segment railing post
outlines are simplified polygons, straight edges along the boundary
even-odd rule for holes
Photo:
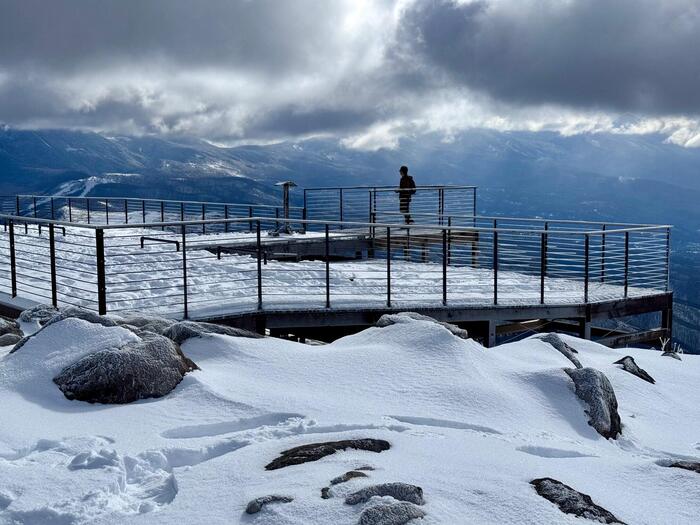
[[[261,232],[260,220],[256,220],[256,236],[257,258],[257,281],[258,303],[258,310],[262,310],[263,306],[262,281],[262,259]]]
[[[49,227],[49,239],[50,261],[51,292],[52,302],[52,306],[57,307],[58,306],[57,295],[56,260],[55,245],[55,239],[54,224],[50,222]]]
[[[101,315],[105,315],[107,311],[106,300],[106,285],[105,262],[104,235],[104,231],[101,227],[95,230],[96,248],[96,259],[97,281],[98,305],[98,313]]]
[[[20,216],[20,197],[18,194],[15,198],[16,210],[16,215],[19,216]]]
[[[72,222],[72,199],[68,197],[69,218],[69,222]]]
[[[55,214],[54,199],[52,196],[50,199],[50,205],[51,219],[54,220],[55,218]]]
[[[105,199],[105,207],[106,223],[108,226],[109,222],[109,199]]]
[[[606,237],[605,230],[606,232],[606,224],[602,224],[602,231],[604,232],[601,236],[601,283],[605,283],[605,272],[606,270],[605,265]]]
[[[308,217],[307,212],[307,191],[305,188],[303,191],[303,199],[302,220],[306,221]],[[306,233],[307,229],[307,224],[304,222],[302,222],[302,229],[301,233]]]
[[[624,297],[627,298],[628,296],[629,274],[629,230],[625,234],[624,262]]]
[[[14,221],[10,219],[9,224],[9,233],[10,255],[11,286],[11,291],[12,297],[16,297],[17,295],[16,261],[15,243],[14,226]]]
[[[249,206],[249,218],[252,218],[253,216],[253,207],[251,206]],[[251,220],[249,220],[249,232],[252,232],[253,230],[253,221]]]
[[[499,267],[498,258],[498,232],[494,230],[493,237],[493,276],[494,280],[493,284],[494,288],[494,294],[493,299],[494,305],[498,305],[498,265]]]
[[[329,231],[329,227],[327,223],[325,226],[325,274],[326,296],[326,308],[330,308],[330,250]]]
[[[584,254],[585,258],[584,265],[584,303],[588,303],[589,295],[589,262],[590,242],[590,238],[589,234],[585,234],[584,247]]]
[[[202,221],[205,221],[206,219],[206,205],[204,202],[202,205]],[[206,232],[206,225],[204,222],[202,225],[202,233],[205,234]]]
[[[438,217],[439,221],[438,224],[441,225],[443,224],[444,204],[444,199],[445,197],[444,192],[444,188],[442,187],[438,189]]]
[[[448,249],[447,234],[447,230],[443,229],[442,234],[442,298],[443,307],[447,305],[447,269]]]
[[[162,199],[160,202],[160,219],[161,223],[165,222],[164,216],[165,218],[164,202]],[[165,226],[161,226],[161,230],[163,231],[165,230]]]
[[[37,218],[37,200],[35,195],[33,198],[33,214],[34,218]]]
[[[183,283],[183,318],[187,320],[189,315],[188,306],[188,294],[187,271],[186,229],[186,225],[182,224],[181,227],[182,257]]]
[[[86,198],[86,203],[87,219],[87,223],[90,224],[90,220],[91,216],[90,211],[90,199],[88,198]]]
[[[128,215],[128,199],[124,199],[124,208],[125,220],[125,224],[128,224],[129,220]]]
[[[224,208],[224,217],[225,221],[228,221],[229,217],[228,205],[225,205]],[[230,223],[226,222],[224,224],[224,229],[227,234],[229,230],[229,224]]]
[[[340,205],[339,214],[339,219],[341,223],[342,223],[344,219],[343,206],[344,202],[343,195],[343,188],[339,188],[339,207]],[[343,228],[343,224],[341,224],[340,227],[341,231]]]
[[[668,292],[670,288],[670,239],[671,233],[670,228],[666,228],[666,274],[665,291]]]
[[[387,268],[387,307],[391,308],[391,228],[387,226]]]
[[[548,233],[543,232],[540,239],[541,249],[540,259],[541,263],[540,274],[540,304],[545,304],[545,280],[547,272],[547,251]]]
[[[142,213],[142,223],[145,224],[146,224],[146,206],[145,199],[142,199],[141,203]]]

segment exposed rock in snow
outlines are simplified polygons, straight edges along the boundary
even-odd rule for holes
[[[140,314],[138,315],[131,315],[123,317],[114,317],[115,322],[119,325],[131,329],[139,329],[136,331],[146,331],[162,335],[165,330],[178,322],[178,321],[157,316],[153,316]]]
[[[680,356],[676,351],[670,350],[665,350],[667,351],[663,351],[661,355],[663,356],[670,357],[677,360],[682,361],[681,357]]]
[[[16,321],[0,317],[0,336],[9,334],[18,335],[21,337],[21,330],[18,323]]]
[[[41,326],[58,313],[58,309],[48,305],[38,305],[22,312],[19,317],[20,321],[29,323],[34,322],[38,322]]]
[[[582,368],[581,363],[575,355],[578,352],[564,341],[558,334],[550,333],[543,336],[538,336],[539,339],[549,344],[565,356],[578,368]]]
[[[426,514],[422,509],[408,502],[399,502],[391,504],[381,504],[367,508],[362,513],[359,520],[358,525],[403,525],[410,522],[411,520],[424,518]]]
[[[55,323],[68,318],[75,318],[106,327],[113,327],[118,325],[114,320],[83,308],[71,307],[66,308],[61,308],[58,313],[45,322],[42,329]]]
[[[169,393],[182,379],[187,372],[197,367],[193,362],[184,356],[178,347],[165,337],[150,334],[139,341],[130,343],[117,349],[107,349],[89,354],[65,368],[53,379],[66,398],[97,403],[129,403],[140,399],[163,396]]]
[[[8,346],[17,344],[22,338],[22,336],[14,333],[6,333],[0,336],[0,347]]]
[[[182,321],[174,324],[162,332],[163,335],[169,338],[178,344],[181,344],[188,339],[196,337],[202,337],[206,335],[215,334],[225,335],[237,337],[262,338],[263,336],[243,329],[203,322]]]
[[[321,490],[321,498],[324,499],[329,499],[331,496],[330,491],[330,487],[323,487]]]
[[[342,475],[332,479],[330,482],[331,485],[335,485],[343,483],[355,478],[368,477],[364,472],[353,470],[346,473]]]
[[[683,461],[679,461],[671,464],[668,466],[693,471],[700,474],[700,462]]]
[[[402,312],[395,314],[388,314],[382,315],[375,325],[378,327],[384,327],[412,320],[425,321],[434,323],[444,327],[454,335],[463,339],[467,339],[469,338],[467,330],[460,328],[453,324],[437,321],[436,319],[414,312]]]
[[[246,514],[254,514],[260,512],[265,505],[273,503],[289,503],[293,501],[293,498],[289,496],[273,495],[266,495],[268,496],[259,497],[249,502],[246,508]]]
[[[345,500],[345,504],[354,505],[360,503],[365,503],[375,496],[383,497],[384,496],[390,496],[399,501],[404,501],[420,505],[424,505],[423,491],[421,487],[405,483],[398,482],[373,485],[366,487],[347,496]]]
[[[621,359],[613,363],[616,364],[620,364],[624,370],[650,383],[655,384],[655,380],[643,369],[638,366],[632,356],[626,356]]]
[[[391,446],[387,441],[383,440],[367,438],[368,439],[356,439],[331,442],[317,443],[299,446],[282,452],[281,455],[266,466],[266,470],[273,470],[289,466],[315,461],[332,454],[340,450],[344,450],[349,448],[359,450],[376,452],[378,453],[389,449]]]
[[[544,498],[557,505],[562,512],[602,523],[617,523],[624,524],[610,512],[594,503],[589,495],[581,493],[569,486],[557,480],[550,478],[541,478],[530,481],[535,488],[538,494]]]
[[[607,377],[598,370],[589,367],[577,369],[568,368],[564,370],[574,382],[577,396],[589,406],[586,412],[589,417],[589,424],[600,434],[606,438],[615,439],[621,432],[621,424],[620,417],[617,411],[618,405],[614,390]]]

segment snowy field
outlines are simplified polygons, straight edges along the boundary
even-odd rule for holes
[[[675,460],[697,460],[700,455],[700,359],[686,354],[681,362],[648,350],[612,350],[577,338],[564,337],[578,352],[578,360],[605,373],[616,391],[623,428],[619,440],[606,440],[594,431],[564,369],[573,365],[549,344],[532,339],[487,349],[470,340],[459,339],[442,327],[426,321],[407,321],[384,328],[372,328],[324,346],[310,346],[277,339],[249,339],[217,335],[186,340],[181,350],[199,365],[168,396],[124,405],[95,405],[65,399],[51,379],[65,366],[90,351],[120,346],[136,336],[122,327],[108,328],[71,318],[45,328],[16,353],[0,355],[0,523],[9,524],[343,524],[357,524],[363,505],[345,505],[343,495],[375,482],[407,482],[424,488],[424,524],[583,524],[587,521],[561,513],[556,506],[537,495],[529,481],[551,476],[584,493],[628,524],[697,524],[700,511],[700,473],[664,466]],[[285,449],[310,443],[354,438],[386,439],[392,447],[380,453],[346,450],[309,463],[268,471],[264,467]],[[293,502],[269,505],[251,517],[243,512],[250,499],[269,494],[293,496]],[[331,487],[331,499],[321,499],[321,489],[347,470],[369,465],[368,476]],[[611,363],[628,354],[657,381],[648,384]]]
[[[181,235],[152,229],[130,228],[105,231],[106,296],[108,312],[147,310],[173,316],[182,316],[184,288],[182,254],[174,243],[181,242]],[[240,232],[202,234],[190,231],[187,236],[187,289],[189,313],[194,318],[230,312],[257,310],[257,259],[252,255],[216,254],[200,248],[207,246],[255,243],[255,234]],[[58,300],[60,305],[75,305],[97,310],[97,283],[94,231],[68,226],[65,235],[56,233]],[[272,309],[295,308],[323,309],[326,305],[326,267],[323,261],[286,262],[271,260],[262,266],[263,307]],[[384,307],[387,299],[387,260],[331,261],[329,274],[331,307]],[[391,304],[400,308],[442,306],[442,261],[424,262],[401,259],[401,249],[396,249],[391,265]],[[45,227],[41,236],[33,225],[26,232],[19,225],[15,230],[18,270],[18,296],[44,303],[51,299],[49,242]],[[540,304],[539,257],[503,246],[498,277],[498,302],[503,305]],[[494,299],[494,272],[489,268],[472,268],[468,247],[463,246],[455,249],[454,264],[447,269],[447,301],[453,305],[491,305]],[[584,285],[580,268],[559,271],[545,279],[545,303],[550,304],[570,304],[584,302]],[[639,297],[664,291],[664,273],[660,267],[652,271],[647,269],[639,273],[648,287],[635,286],[635,273],[631,274],[628,297]],[[624,288],[618,276],[609,276],[610,283],[591,279],[589,287],[589,302],[624,298]],[[0,291],[10,293],[9,238],[8,232],[0,232]],[[321,234],[310,232],[305,235],[274,237],[262,236],[266,246],[291,239],[309,240]],[[142,235],[165,242],[147,239],[141,248]],[[334,231],[335,239],[348,234]],[[520,261],[517,266],[508,261]]]

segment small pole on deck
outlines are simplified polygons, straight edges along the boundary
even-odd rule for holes
[[[55,308],[58,306],[57,295],[56,260],[54,228],[54,224],[50,222],[49,227],[49,239],[50,261],[51,294],[52,300],[52,304]]]
[[[329,227],[327,223],[325,226],[325,267],[326,301],[326,308],[330,308],[330,250],[329,231]]]
[[[183,284],[183,315],[184,319],[188,319],[189,314],[188,309],[188,295],[187,272],[186,239],[186,227],[183,223],[181,226],[182,255]]]
[[[494,290],[493,299],[494,305],[498,305],[498,232],[494,230],[493,237],[493,273],[494,283],[493,281]]]
[[[99,315],[105,315],[107,311],[106,298],[106,285],[105,264],[104,231],[101,227],[95,230],[96,250],[97,289],[98,297],[98,311]]]
[[[256,233],[257,255],[257,281],[258,303],[258,310],[262,310],[263,306],[262,283],[262,260],[261,231],[260,220],[256,220]]]
[[[590,242],[590,238],[589,234],[585,234],[584,249],[585,260],[584,263],[584,303],[588,303],[589,295],[589,260]]]
[[[442,234],[442,296],[442,300],[443,306],[447,306],[447,270],[448,248],[448,244],[447,240],[448,234],[447,230],[443,229]]]
[[[9,224],[9,243],[10,253],[11,287],[11,291],[12,297],[17,297],[17,287],[16,264],[15,239],[14,230],[14,221],[10,219]]]
[[[387,307],[391,308],[391,228],[388,226],[386,231],[387,235],[387,289]]]

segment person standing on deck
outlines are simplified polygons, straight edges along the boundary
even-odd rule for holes
[[[411,217],[410,212],[410,204],[412,196],[416,193],[416,185],[412,177],[408,173],[408,167],[404,165],[400,168],[399,172],[401,175],[399,190],[396,190],[399,195],[400,212],[404,215],[405,223],[408,224],[413,224],[414,222]]]

